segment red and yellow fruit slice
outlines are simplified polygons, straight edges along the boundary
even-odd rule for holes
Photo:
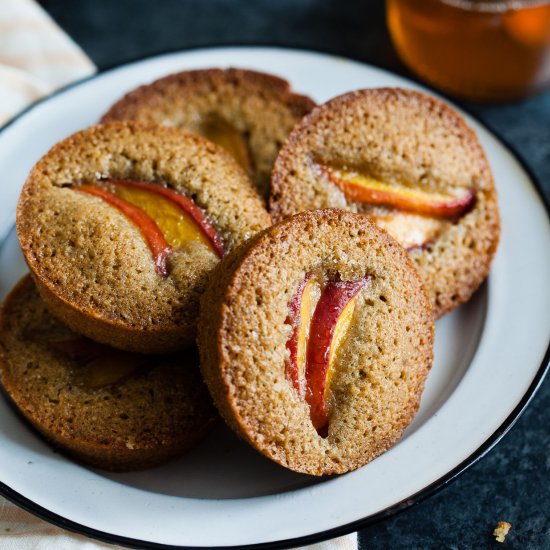
[[[105,181],[116,195],[140,208],[153,218],[162,231],[169,243],[175,248],[191,240],[198,240],[211,247],[221,259],[224,254],[224,247],[222,238],[200,208],[189,198],[169,188],[156,184],[127,180],[110,179]]]
[[[151,251],[157,272],[164,276],[168,275],[167,257],[171,251],[193,241],[199,242],[208,247],[221,259],[224,254],[224,247],[222,238],[197,205],[189,198],[161,185],[131,180],[110,179],[101,181],[98,185],[86,184],[77,185],[75,189],[101,198],[119,210],[138,227]]]
[[[467,212],[472,206],[475,196],[473,190],[465,189],[453,193],[445,194],[426,191],[398,184],[389,184],[374,178],[352,171],[341,170],[321,165],[322,172],[336,185],[342,190],[347,199],[355,202],[392,207],[405,212],[409,212],[422,215],[448,219],[453,219]]]
[[[200,133],[209,140],[224,148],[249,175],[252,171],[252,161],[249,149],[247,144],[241,133],[232,125],[228,122],[218,117],[211,117],[203,121],[200,127]]]
[[[335,354],[347,335],[352,318],[357,294],[366,284],[369,279],[365,278],[358,281],[336,281],[328,283],[322,293],[312,318],[307,350],[306,371],[306,401],[310,407],[310,416],[314,427],[322,436],[326,433],[328,426],[327,399],[327,391],[330,381],[331,368],[334,361]]]
[[[75,188],[82,192],[99,197],[116,208],[138,227],[148,246],[152,254],[156,271],[163,276],[168,276],[168,270],[167,259],[171,249],[162,232],[152,218],[139,208],[98,186],[82,184]]]
[[[403,212],[395,212],[387,216],[373,216],[369,218],[379,226],[385,230],[408,251],[423,248],[434,242],[445,230],[449,226],[449,221]]]
[[[305,398],[305,369],[308,338],[309,340],[310,324],[312,315],[320,294],[320,288],[318,284],[311,274],[307,274],[304,280],[300,283],[296,292],[289,304],[289,313],[285,322],[292,326],[293,330],[290,338],[287,342],[287,348],[289,351],[289,360],[287,364],[287,374],[301,398]]]
[[[299,286],[297,292],[289,304],[289,315],[286,322],[293,326],[293,332],[287,344],[290,354],[287,371],[292,382],[298,393],[309,405],[312,424],[321,436],[326,436],[328,428],[328,390],[338,350],[345,341],[352,322],[358,293],[369,282],[370,276],[356,281],[331,281],[326,284],[319,296],[319,288],[311,277],[308,276]],[[319,297],[315,304],[315,292]]]

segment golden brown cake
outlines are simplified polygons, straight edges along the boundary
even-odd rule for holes
[[[0,381],[10,399],[27,420],[55,446],[81,461],[105,469],[122,471],[154,466],[182,453],[194,445],[212,426],[217,416],[199,372],[197,354],[193,349],[177,355],[144,355],[117,350],[77,335],[52,317],[40,297],[31,278],[27,275],[15,288],[7,298],[0,312]]]
[[[364,216],[333,209],[304,212],[266,230],[228,256],[215,270],[202,298],[198,340],[202,372],[215,403],[230,427],[261,453],[289,469],[313,475],[343,473],[368,463],[396,442],[417,411],[424,383],[432,362],[433,320],[427,296],[417,273],[403,248]]]
[[[200,137],[177,129],[129,122],[114,122],[83,130],[59,143],[36,164],[24,185],[17,208],[17,231],[24,254],[42,297],[53,314],[73,329],[95,340],[130,351],[164,353],[181,349],[194,340],[199,298],[208,274],[225,254],[271,223],[269,215],[244,172],[223,149]]]
[[[314,107],[315,103],[310,99],[292,92],[288,81],[269,74],[243,69],[224,69],[193,70],[170,75],[133,91],[114,104],[104,116],[101,121],[121,120],[128,119],[174,126],[196,132],[226,147],[253,178],[261,195],[267,200],[269,193],[269,184],[272,167],[280,147],[295,124]]]
[[[467,301],[486,277],[499,240],[499,217],[496,193],[490,168],[483,150],[472,130],[458,113],[437,99],[411,90],[383,88],[363,90],[342,95],[315,109],[294,129],[277,160],[273,174],[270,210],[276,222],[303,210],[332,207],[367,215],[396,238],[407,249],[427,288],[435,317],[439,317]]]

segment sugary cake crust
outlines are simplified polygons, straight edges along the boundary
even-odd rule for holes
[[[302,210],[332,207],[365,214],[374,213],[373,207],[347,201],[341,190],[319,174],[314,162],[326,162],[363,171],[383,181],[411,184],[427,191],[449,191],[455,189],[475,189],[475,207],[455,224],[450,224],[431,247],[411,251],[410,255],[423,280],[430,295],[434,316],[438,318],[468,300],[486,277],[499,240],[500,226],[496,193],[490,168],[484,152],[472,130],[458,113],[437,99],[411,90],[382,88],[363,90],[342,95],[313,110],[291,133],[276,162],[273,173],[270,209],[273,219],[279,221]]]
[[[417,411],[425,379],[432,362],[433,324],[428,298],[417,274],[405,252],[394,240],[363,216],[336,210],[304,212],[266,230],[234,252],[217,266],[202,297],[198,340],[201,359],[201,370],[218,409],[231,428],[255,448],[276,462],[295,471],[316,475],[341,473],[363,466],[396,442]],[[328,438],[321,437],[311,423],[308,405],[300,398],[284,372],[290,327],[285,323],[290,300],[308,271],[321,278],[339,274],[342,280],[356,280],[370,274],[374,278],[359,296],[353,324],[331,382],[331,391],[337,404],[330,420]]]
[[[228,69],[210,69],[187,71],[161,78],[149,85],[142,86],[129,93],[111,107],[101,121],[123,120],[128,119],[174,126],[200,133],[200,126],[205,117],[215,115],[232,124],[243,136],[247,142],[253,158],[255,180],[261,195],[267,200],[269,193],[269,183],[272,167],[278,152],[294,125],[316,105],[310,98],[292,92],[288,82],[273,75],[249,70],[232,68]]]
[[[106,469],[119,471],[151,467],[178,455],[194,445],[212,426],[217,416],[199,372],[197,355],[192,350],[177,356],[153,356],[148,370],[110,386],[94,389],[77,384],[74,377],[83,366],[48,346],[48,338],[73,339],[79,337],[50,316],[31,279],[27,275],[11,292],[0,311],[0,380],[5,391],[15,406],[33,426],[57,447],[78,459],[92,465]]]
[[[75,191],[70,185],[77,183],[92,183],[101,178],[134,179],[149,182],[162,182],[193,199],[221,234],[228,251],[271,224],[269,215],[244,172],[225,151],[200,137],[177,129],[129,122],[114,122],[92,127],[77,133],[59,143],[36,164],[24,185],[17,208],[17,231],[25,257],[44,300],[54,314],[73,329],[94,339],[124,349],[145,352],[169,352],[188,346],[194,338],[199,299],[208,273],[220,261],[214,252],[196,241],[170,255],[171,274],[162,278],[155,270],[150,251],[138,228],[119,211],[100,198]]]

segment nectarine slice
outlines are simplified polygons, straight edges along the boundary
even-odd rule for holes
[[[163,234],[155,222],[144,211],[104,189],[95,185],[82,184],[75,187],[78,191],[93,195],[101,198],[119,210],[131,221],[135,224],[142,234],[153,256],[156,271],[163,276],[168,276],[167,256],[172,251]]]
[[[311,320],[315,306],[320,294],[320,288],[318,284],[311,274],[307,274],[305,278],[298,286],[297,290],[289,304],[289,313],[285,322],[292,326],[293,330],[291,336],[287,342],[287,348],[289,351],[289,359],[287,363],[287,375],[301,398],[305,398],[305,371],[307,347]]]
[[[448,221],[437,218],[428,217],[404,212],[395,212],[387,216],[373,216],[369,218],[379,226],[385,230],[408,251],[423,248],[434,242],[443,232],[449,224]]]
[[[397,184],[389,184],[374,178],[352,171],[336,169],[326,166],[321,166],[322,172],[336,185],[342,190],[348,200],[375,205],[382,205],[392,207],[404,211],[431,216],[452,219],[467,212],[473,203],[475,195],[471,189],[465,189],[447,194],[424,191],[419,189]]]
[[[203,121],[200,127],[200,131],[202,135],[211,141],[224,148],[249,175],[252,171],[252,161],[248,146],[241,133],[230,123],[218,117],[209,117]]]
[[[157,224],[163,233],[167,241],[175,248],[192,240],[199,240],[211,248],[221,259],[224,255],[224,247],[222,237],[208,220],[202,210],[189,198],[163,185],[131,180],[117,179],[110,179],[103,182],[115,194],[146,212]]]
[[[306,401],[310,407],[310,415],[313,425],[320,435],[325,436],[328,428],[327,390],[330,379],[330,371],[336,352],[344,341],[352,321],[356,296],[371,278],[366,277],[357,281],[330,281],[325,287],[318,302],[311,320],[311,325],[307,350],[306,373]]]

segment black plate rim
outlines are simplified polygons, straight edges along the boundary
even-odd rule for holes
[[[296,538],[257,544],[218,547],[233,550],[266,550],[297,547],[312,544],[358,531],[404,511],[439,492],[491,451],[516,423],[527,407],[540,387],[550,367],[550,341],[544,358],[531,384],[518,404],[495,432],[472,454],[449,472],[413,495],[377,513],[339,527]],[[200,550],[206,547],[171,545],[161,544],[107,533],[72,521],[50,511],[10,488],[7,484],[0,481],[0,494],[18,506],[44,520],[61,528],[104,542],[141,550]],[[254,44],[224,44],[169,50],[115,64],[61,88],[49,95],[33,103],[0,128],[0,134],[32,110],[56,96],[107,73],[131,64],[148,61],[167,55],[197,51],[238,48],[245,50],[251,48],[268,48],[273,50],[294,51],[340,57],[324,50],[293,48],[256,43]],[[518,150],[489,125],[481,120],[461,103],[460,108],[495,137],[510,153],[525,171],[531,180],[550,219],[550,205],[542,191],[543,187],[541,182]],[[409,80],[420,85],[454,104],[456,100],[410,75],[400,75],[372,62],[368,62],[346,55],[345,58]]]

